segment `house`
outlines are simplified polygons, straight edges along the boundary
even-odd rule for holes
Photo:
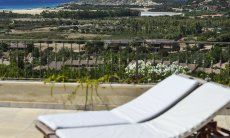
[[[94,68],[99,66],[97,65],[102,65],[103,63],[103,61],[102,60],[98,60],[92,59],[94,60],[68,60],[65,62],[65,66],[67,67],[76,68],[80,68],[84,67],[89,69],[90,68]]]
[[[179,46],[175,40],[165,39],[147,39],[142,42],[151,48],[149,49],[156,52],[158,52],[163,49],[168,52],[171,51],[179,51]],[[106,40],[104,43],[106,48],[110,48],[114,50],[115,51],[119,51],[119,48],[122,48],[130,45],[134,41],[128,40]]]
[[[204,73],[210,74],[211,73],[220,74],[220,69],[207,68],[199,67],[195,70],[197,71],[206,72]]]
[[[64,65],[62,61],[52,61],[48,64],[43,66],[41,65],[34,67],[33,70],[49,70],[47,69],[56,70],[61,70],[62,66]]]
[[[155,52],[159,52],[161,50],[168,51],[166,52],[179,51],[180,49],[180,48],[176,41],[175,40],[165,39],[147,39],[149,40],[145,40],[146,44],[151,47],[150,48],[150,49]]]
[[[48,69],[61,70],[61,69],[64,65],[64,62],[60,61],[53,61],[51,62],[47,65],[47,67]]]
[[[197,16],[199,18],[207,18],[212,17],[210,18],[223,17],[225,15],[223,14],[213,14],[209,15],[205,15]]]
[[[140,12],[140,16],[143,17],[145,16],[150,17],[163,16],[171,16],[184,15],[183,13],[171,12]]]
[[[47,70],[49,69],[54,70],[60,70],[63,68],[61,67],[66,67],[74,69],[85,68],[89,69],[98,67],[98,65],[101,65],[105,63],[101,60],[68,60],[64,62],[62,61],[53,61],[48,64],[44,66],[38,66],[32,69],[37,70]]]
[[[28,47],[27,44],[21,43],[11,43],[9,47],[9,49],[13,50],[17,50],[15,49],[20,50],[24,50]]]
[[[44,66],[40,65],[35,67],[32,69],[36,71],[43,70],[47,70],[47,66]]]
[[[230,64],[229,62],[222,63],[220,62],[215,64],[214,63],[213,68],[223,69],[229,66]]]
[[[124,40],[119,39],[121,40],[105,40],[104,42],[105,46],[113,46],[111,47],[115,46],[119,46],[124,45],[122,46],[127,46],[133,41],[127,40],[124,39]]]
[[[112,49],[114,51],[120,51],[118,50],[122,47],[126,47],[129,46],[132,41],[130,40],[105,40],[104,43],[104,47],[108,49]]]

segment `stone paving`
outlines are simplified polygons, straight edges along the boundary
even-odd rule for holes
[[[20,108],[5,108],[1,107],[0,110],[0,138],[43,138],[42,134],[35,128],[35,122],[36,118],[40,115],[58,113],[71,112],[75,112],[77,111],[69,110],[62,110],[44,109],[40,109]]]
[[[50,114],[60,113],[73,112],[77,112],[73,110],[63,110],[45,109],[41,109],[21,108],[10,108],[0,107],[0,138],[43,138],[42,134],[35,128],[35,121],[39,115]],[[219,125],[225,128],[230,129],[230,116],[229,111],[225,112],[221,114],[223,115],[219,115],[214,119],[217,120]]]
[[[224,110],[220,113],[218,113],[220,114],[213,119],[218,122],[218,126],[225,128],[229,130],[230,130],[230,109],[226,109]]]

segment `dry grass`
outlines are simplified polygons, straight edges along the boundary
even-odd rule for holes
[[[95,34],[88,34],[74,33],[70,33],[69,35],[68,33],[67,39],[72,39],[83,38],[87,39],[102,38],[107,38],[111,36],[109,35]]]

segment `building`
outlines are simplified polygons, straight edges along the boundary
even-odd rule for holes
[[[213,14],[209,15],[205,15],[197,16],[199,18],[209,18],[212,17],[210,18],[222,17],[225,15],[223,14]]]
[[[67,67],[74,68],[78,69],[76,68],[83,68],[83,67],[88,69],[90,68],[94,68],[99,66],[97,65],[102,65],[103,63],[103,61],[99,60],[95,60],[96,59],[92,60],[68,60],[65,62],[65,66]]]
[[[140,16],[144,17],[145,16],[149,17],[149,16],[153,17],[158,16],[170,16],[183,15],[183,13],[171,12],[142,12],[141,11]]]
[[[168,39],[147,39],[149,40],[145,40],[146,44],[151,47],[150,48],[150,49],[155,52],[160,52],[162,50],[167,52],[178,51],[180,50],[180,48],[176,41]]]
[[[85,68],[89,69],[98,67],[98,65],[100,65],[104,64],[104,62],[100,60],[68,60],[64,62],[62,61],[53,61],[48,64],[44,66],[39,66],[32,68],[35,70],[49,70],[47,69],[56,70],[61,70],[63,66],[64,67],[67,67],[73,69]]]
[[[104,43],[104,47],[107,49],[112,49],[114,51],[119,51],[120,48],[126,47],[130,45],[132,41],[131,40],[127,40],[123,39],[125,40],[105,40]]]
[[[180,49],[180,48],[176,41],[175,40],[165,39],[147,39],[142,42],[147,46],[149,46],[149,49],[153,51],[158,52],[163,49],[168,52],[173,51],[179,51]],[[119,51],[119,49],[130,45],[134,41],[128,40],[106,40],[104,43],[104,44],[106,48],[110,48],[114,50],[115,51]]]
[[[27,47],[27,44],[21,43],[11,43],[9,47],[9,49],[13,50],[17,50],[15,49],[19,50],[23,50],[27,49],[28,45]]]

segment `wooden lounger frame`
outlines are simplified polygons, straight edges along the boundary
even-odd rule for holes
[[[200,129],[200,130],[188,137],[189,138],[230,138],[230,131],[228,130],[217,126],[217,122],[216,121],[212,121],[210,122],[206,125]],[[41,132],[44,134],[44,138],[57,138],[59,137],[55,135],[55,132],[42,123],[38,121],[36,123],[36,128]]]
[[[35,124],[36,127],[42,134],[43,132],[44,138],[57,138],[55,135],[55,131],[51,129],[41,122],[39,121],[38,120]]]
[[[217,126],[217,122],[216,121],[212,121],[210,122],[206,125],[200,129],[200,130],[188,137],[189,138],[230,138],[230,131],[228,130]]]
[[[39,121],[38,120],[35,124],[36,128],[41,132],[43,133],[44,137],[45,138],[59,138],[55,135],[55,131],[51,129],[41,122]],[[179,74],[181,76],[191,79],[197,80],[199,83],[199,85],[201,85],[205,83],[206,81],[195,77],[187,76],[189,75]]]

